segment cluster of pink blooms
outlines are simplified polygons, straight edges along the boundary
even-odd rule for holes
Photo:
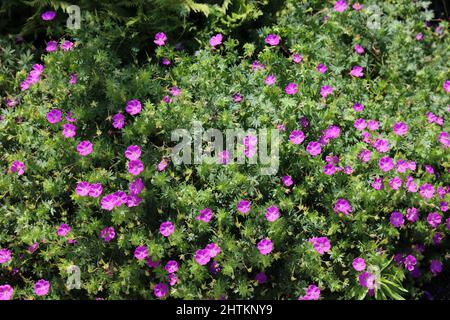
[[[217,244],[213,243],[209,243],[204,249],[200,249],[195,252],[195,256],[194,257],[196,262],[201,265],[205,265],[210,262],[211,258],[213,258],[217,256],[221,251],[220,247]]]
[[[41,64],[35,64],[25,80],[21,83],[20,88],[21,86],[21,91],[24,91],[30,88],[30,86],[38,82],[39,82],[42,73],[45,67]]]

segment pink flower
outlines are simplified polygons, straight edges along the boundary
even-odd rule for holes
[[[358,279],[361,286],[365,288],[372,289],[375,287],[375,276],[372,274],[368,272],[363,272],[363,273],[359,275]]]
[[[159,283],[154,286],[154,295],[158,298],[160,299],[165,297],[168,293],[169,290],[166,284],[163,283]]]
[[[89,186],[89,196],[96,198],[100,196],[101,195],[103,190],[102,185],[101,183],[94,183]]]
[[[75,136],[76,134],[76,129],[75,125],[68,123],[67,123],[63,125],[63,136],[67,138],[71,138]]]
[[[415,257],[411,255],[408,255],[404,260],[403,262],[405,266],[405,268],[409,271],[413,271],[414,269],[415,264],[416,266],[417,261]]]
[[[11,251],[6,249],[0,249],[0,264],[6,263],[10,261],[11,259]]]
[[[322,86],[320,93],[322,97],[326,98],[328,95],[332,94],[334,89],[330,86],[329,85],[326,85]]]
[[[357,44],[354,47],[355,53],[356,53],[360,55],[364,53],[365,51],[363,47],[361,45]]]
[[[345,199],[341,198],[340,200],[339,198],[335,204],[334,209],[335,214],[336,213],[342,213],[345,215],[347,215],[351,213],[352,212],[352,208],[348,201]]]
[[[290,141],[294,144],[300,144],[304,141],[305,137],[304,133],[300,130],[293,130],[290,135],[289,138]]]
[[[135,145],[131,145],[126,149],[125,153],[125,157],[129,159],[130,160],[137,160],[141,155],[141,150],[139,146]]]
[[[157,166],[157,170],[160,172],[164,170],[168,165],[168,160],[164,159],[163,158]]]
[[[354,122],[354,127],[359,131],[361,131],[365,129],[367,125],[367,124],[365,120],[360,118],[361,119],[356,119]]]
[[[124,115],[119,113],[120,114],[115,114],[113,117],[113,127],[117,129],[122,129],[125,123],[125,117]]]
[[[362,160],[361,161],[365,162],[369,162],[371,158],[371,154],[370,150],[365,149],[363,150],[359,153],[358,158]]]
[[[400,226],[404,225],[404,217],[402,213],[397,211],[395,211],[391,213],[390,220],[391,225],[395,227],[395,228],[399,228]]]
[[[330,244],[329,239],[326,237],[314,237],[309,239],[309,242],[313,244],[314,249],[321,255],[325,254],[324,253],[329,251],[331,247]]]
[[[173,286],[177,283],[178,277],[175,273],[170,273],[168,276],[168,280],[170,285]]]
[[[297,84],[291,82],[291,83],[288,84],[285,88],[285,92],[290,95],[293,95],[297,93],[298,92],[298,88]]]
[[[320,143],[313,141],[312,141],[308,143],[306,150],[311,156],[316,156],[320,154],[321,152],[321,148]]]
[[[266,43],[272,46],[277,46],[279,43],[280,39],[278,35],[274,34],[268,34],[265,39],[265,43]]]
[[[66,236],[71,230],[70,226],[66,224],[61,224],[58,229],[57,232],[58,235],[61,236]]]
[[[174,225],[169,221],[165,221],[167,222],[163,222],[160,226],[160,233],[165,237],[169,237],[174,231]]]
[[[78,79],[77,74],[75,73],[73,73],[70,75],[69,84],[74,85],[77,83]]]
[[[118,199],[118,197],[114,194],[108,194],[101,199],[101,207],[106,210],[110,211],[113,210],[117,203]]]
[[[379,167],[382,171],[387,172],[393,169],[394,167],[394,163],[392,158],[388,157],[381,157],[379,161]]]
[[[264,255],[265,255],[269,254],[272,250],[273,249],[273,245],[271,240],[267,238],[260,240],[257,246],[260,253]]]
[[[210,222],[213,216],[212,210],[209,208],[205,208],[201,210],[200,209],[199,215],[196,217],[196,221],[197,220],[205,222]]]
[[[167,37],[165,33],[161,32],[159,32],[155,35],[154,42],[155,44],[159,46],[163,46],[165,45],[165,41],[167,41]]]
[[[430,271],[431,271],[433,275],[437,275],[438,273],[442,272],[442,263],[438,260],[435,259],[431,261],[430,267]]]
[[[50,41],[47,43],[46,50],[48,52],[53,52],[57,50],[57,44],[59,44],[55,41]]]
[[[167,262],[165,266],[165,270],[169,273],[176,273],[174,272],[178,271],[178,264],[175,260],[171,260]]]
[[[175,97],[175,96],[179,96],[181,93],[181,89],[175,86],[174,86],[170,88],[169,91],[170,94]]]
[[[274,74],[270,74],[265,78],[264,83],[269,86],[270,86],[274,84],[275,84],[276,80],[276,76]]]
[[[143,260],[147,258],[148,256],[148,248],[145,246],[138,246],[137,248],[136,246],[134,253],[134,257],[139,260]]]
[[[399,136],[402,136],[407,134],[408,130],[408,126],[403,122],[398,122],[394,124],[393,129],[394,133]]]
[[[89,183],[85,181],[82,181],[78,183],[76,189],[75,188],[76,193],[80,196],[87,196],[89,193],[90,189],[90,185]]]
[[[363,72],[363,68],[360,66],[354,66],[350,72],[350,74],[351,76],[360,78],[364,76]]]
[[[345,11],[347,8],[347,2],[343,0],[339,0],[335,3],[334,7],[334,11],[341,12]]]
[[[419,191],[422,198],[429,199],[433,198],[435,190],[433,186],[431,184],[427,183],[425,183],[425,184],[421,186]]]
[[[89,155],[93,150],[93,146],[91,142],[87,140],[83,141],[81,141],[77,146],[77,150],[80,155],[83,156]]]
[[[446,147],[450,147],[450,138],[449,133],[445,132],[440,132],[437,138],[437,139],[440,143]]]
[[[297,64],[299,64],[303,59],[303,57],[299,54],[293,54],[292,57],[292,61]]]
[[[135,115],[140,113],[142,109],[142,106],[140,101],[136,99],[128,100],[125,111],[131,115]]]
[[[113,227],[106,227],[101,231],[100,235],[102,239],[106,242],[108,242],[115,238],[115,231]]]
[[[379,122],[375,120],[370,119],[369,121],[368,119],[368,129],[372,131],[374,131],[378,129],[379,127]]]
[[[320,296],[320,288],[313,284],[311,286],[310,284],[306,290],[306,294],[305,295],[298,298],[298,300],[318,300]]]
[[[450,80],[446,80],[445,82],[444,80],[443,87],[444,89],[447,93],[450,92]]]
[[[237,210],[242,213],[245,214],[249,212],[250,210],[250,205],[251,205],[250,201],[245,200],[241,200],[238,204],[237,206]]]
[[[397,190],[401,187],[402,183],[402,179],[401,181],[400,177],[397,176],[393,178],[389,181],[390,186],[393,190]]]
[[[324,73],[327,71],[327,67],[323,64],[318,64],[316,68],[316,69],[318,72],[323,74]]]
[[[285,185],[287,187],[291,186],[293,183],[292,177],[288,175],[289,176],[284,176],[282,177],[282,181],[283,185]]]
[[[417,209],[413,207],[414,208],[408,208],[407,210],[406,217],[408,221],[412,223],[416,221],[418,218],[418,211]]]
[[[210,38],[209,43],[212,47],[215,47],[221,44],[222,44],[223,36],[224,35],[220,34],[221,33],[215,35]]]
[[[336,171],[336,166],[335,168],[334,164],[327,164],[325,165],[323,170],[324,174],[329,175],[333,175]]]
[[[359,257],[354,259],[352,265],[355,270],[359,272],[362,271],[366,268],[366,264],[364,259]]]
[[[47,118],[48,122],[52,123],[53,124],[58,123],[62,118],[62,114],[61,110],[57,109],[53,109],[47,113]]]
[[[211,257],[208,250],[204,249],[199,249],[201,250],[197,250],[195,254],[195,260],[198,264],[203,265],[205,265],[210,261]]]
[[[372,183],[372,187],[376,190],[381,190],[383,187],[383,182],[382,178],[375,178]]]
[[[144,166],[141,160],[130,160],[128,164],[128,172],[133,175],[138,175],[144,170]]]
[[[63,51],[69,51],[73,49],[74,43],[70,41],[66,40],[62,42],[61,46],[60,46]]]
[[[352,8],[356,11],[360,11],[363,7],[360,3],[357,2],[353,4]]]
[[[43,279],[41,279],[35,283],[34,290],[35,294],[39,295],[37,296],[42,296],[46,295],[49,291],[50,287],[50,283],[47,281]]]
[[[428,214],[427,219],[428,224],[434,228],[436,228],[442,221],[442,219],[438,212],[433,212]]]
[[[266,212],[265,216],[267,220],[271,222],[276,221],[279,217],[280,216],[279,209],[274,205],[269,207],[266,210]]]
[[[24,170],[25,166],[23,162],[15,160],[11,165],[10,170],[12,173],[16,173],[16,171],[18,176],[19,174],[19,176],[24,174]]]
[[[8,284],[4,284],[6,285],[0,285],[0,301],[2,301],[11,300],[13,296],[14,292],[13,288]]]
[[[364,110],[364,106],[360,103],[357,103],[353,105],[354,110],[357,112],[362,112]]]
[[[220,247],[214,243],[209,243],[205,248],[205,250],[207,250],[210,257],[212,258],[217,256],[221,251]]]
[[[45,21],[49,21],[53,20],[56,16],[56,12],[54,11],[47,11],[41,14],[41,19]]]

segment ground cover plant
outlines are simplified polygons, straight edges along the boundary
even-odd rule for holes
[[[149,35],[134,29],[134,40],[117,45],[125,27],[122,19],[112,19],[81,6],[81,29],[64,29],[59,6],[37,14],[49,32],[34,44],[6,35],[1,39],[0,204],[0,299],[412,299],[449,297],[447,292],[428,285],[448,276],[450,219],[448,208],[450,197],[449,114],[450,110],[449,41],[448,20],[435,20],[427,2],[403,0],[377,1],[287,1],[277,5],[275,22],[247,31],[255,37],[242,43],[232,33],[240,26],[225,10],[220,19],[205,20],[195,39],[181,41],[163,27]],[[196,144],[196,126],[221,132],[225,140],[227,129],[246,130],[238,139],[242,149],[216,149],[214,142],[205,138]],[[193,139],[180,154],[191,160],[179,163],[174,156],[179,141],[173,135],[180,130]],[[198,146],[214,155],[214,163],[195,158]],[[270,1],[239,1],[263,9]],[[262,148],[268,147],[271,162],[262,162]],[[222,9],[220,1],[208,5]],[[245,163],[236,163],[235,157],[242,157]],[[135,22],[144,27],[146,20]]]

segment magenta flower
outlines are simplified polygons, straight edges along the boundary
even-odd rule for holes
[[[101,195],[103,190],[102,185],[101,183],[94,183],[89,186],[89,196],[96,198],[97,198]]]
[[[363,150],[359,153],[358,158],[362,160],[361,161],[365,162],[369,162],[371,158],[371,154],[370,150],[365,149]]]
[[[404,225],[404,217],[402,213],[397,211],[395,211],[391,213],[390,220],[391,225],[392,225],[396,228],[398,228],[403,225]]]
[[[313,244],[314,249],[321,255],[325,254],[324,253],[329,251],[330,249],[331,248],[329,239],[326,237],[314,237],[309,239],[309,242]]]
[[[164,170],[168,165],[168,160],[164,159],[162,159],[160,163],[157,166],[157,170],[160,172]]]
[[[165,45],[165,41],[167,41],[167,37],[165,33],[161,32],[159,32],[155,35],[154,42],[155,44],[159,46],[163,46]]]
[[[145,246],[138,246],[137,248],[136,246],[134,253],[134,257],[139,260],[143,260],[147,258],[148,256],[148,248]]]
[[[12,173],[16,173],[16,171],[18,176],[23,175],[24,173],[25,166],[23,162],[15,160],[11,165],[10,170]]]
[[[113,117],[113,127],[117,129],[122,129],[125,123],[125,117],[124,115],[119,113],[120,114],[115,114]]]
[[[138,175],[144,170],[144,166],[141,160],[130,160],[128,164],[128,172],[133,175]]]
[[[383,153],[388,152],[390,148],[389,143],[387,140],[381,139],[376,139],[378,140],[374,141],[373,145],[377,150],[378,152]]]
[[[372,273],[366,272],[364,272],[360,274],[358,278],[360,285],[365,288],[372,289],[375,287],[375,277]]]
[[[293,183],[292,177],[288,175],[287,176],[283,176],[281,180],[282,180],[283,185],[285,185],[287,187],[291,186]]]
[[[88,195],[90,190],[90,185],[89,183],[85,181],[82,181],[78,183],[76,188],[75,190],[78,195],[83,197]]]
[[[141,178],[137,178],[137,179],[130,183],[129,187],[129,191],[130,195],[136,195],[140,194],[143,189],[144,189],[144,185]]]
[[[264,83],[269,86],[270,86],[274,84],[275,84],[276,80],[276,76],[274,74],[270,74],[265,78]]]
[[[136,99],[134,99],[128,101],[125,109],[127,113],[128,113],[131,115],[135,115],[140,113],[142,109],[142,106],[140,101]]]
[[[298,298],[298,300],[318,300],[320,296],[320,288],[313,284],[311,286],[310,284],[306,290],[306,294],[305,295]]]
[[[322,74],[326,72],[327,71],[327,67],[323,64],[318,64],[316,68],[317,71]]]
[[[118,197],[114,194],[108,194],[101,199],[101,207],[106,210],[110,211],[114,209],[115,206],[116,208],[116,204],[118,200]]]
[[[73,73],[70,75],[69,84],[74,85],[77,83],[78,79],[77,74],[75,73]]]
[[[267,220],[267,221],[271,222],[276,221],[279,217],[280,215],[278,207],[277,208],[274,204],[266,209],[266,213],[265,216]]]
[[[445,132],[440,132],[437,138],[437,139],[440,143],[446,147],[450,147],[450,137],[449,133]]]
[[[272,251],[273,247],[272,241],[268,238],[266,238],[261,240],[260,240],[257,246],[260,253],[264,255],[266,255],[270,253]]]
[[[45,21],[49,21],[53,20],[56,16],[56,12],[54,11],[47,11],[41,14],[41,19]]]
[[[71,230],[70,226],[66,224],[61,224],[58,229],[57,232],[58,235],[61,236],[66,236]]]
[[[141,150],[139,146],[135,145],[131,145],[126,149],[125,153],[125,157],[129,159],[130,160],[137,160],[141,155]]]
[[[342,213],[345,215],[347,215],[351,213],[352,212],[352,208],[348,201],[346,199],[340,198],[340,200],[339,198],[335,204],[334,209],[335,214],[336,213]]]
[[[335,139],[339,137],[341,131],[339,127],[335,125],[331,125],[331,126],[327,128],[325,135],[326,138],[331,139]]]
[[[334,11],[341,12],[345,11],[347,9],[347,5],[348,6],[346,1],[342,0],[338,0],[335,4],[334,7]]]
[[[75,125],[68,123],[67,123],[63,125],[63,136],[67,138],[71,138],[75,136],[76,134],[76,129]]]
[[[150,257],[147,257],[146,260],[146,265],[152,268],[156,268],[160,265],[160,261],[158,260],[154,260]]]
[[[33,244],[28,247],[28,252],[31,254],[35,252],[39,247],[39,243],[37,242]]]
[[[417,261],[415,257],[411,255],[407,255],[409,256],[406,256],[403,262],[405,266],[405,268],[409,271],[413,271],[415,267],[414,266],[416,265]]]
[[[414,208],[408,208],[407,210],[406,217],[408,221],[412,223],[416,221],[418,218],[418,211],[417,209],[413,207]]]
[[[366,268],[366,264],[364,259],[359,257],[354,259],[352,265],[355,270],[359,272],[362,271]]]
[[[300,144],[304,141],[305,137],[304,133],[300,130],[293,130],[290,135],[289,138],[290,141],[294,144]]]
[[[253,71],[255,71],[255,72],[259,70],[261,71],[264,70],[264,64],[260,63],[260,62],[256,60],[254,61],[253,61],[251,66]]]
[[[179,96],[181,93],[181,89],[175,86],[174,86],[169,89],[169,93],[173,96]]]
[[[292,57],[292,61],[297,64],[299,64],[303,59],[303,57],[299,54],[293,54]]]
[[[49,291],[50,287],[50,283],[47,281],[43,279],[41,279],[35,283],[34,290],[35,294],[39,295],[37,296],[42,296],[46,295]]]
[[[251,205],[250,201],[245,200],[241,200],[237,205],[237,210],[242,213],[245,214],[249,212],[250,211],[250,207]]]
[[[47,113],[47,118],[48,122],[52,123],[53,124],[58,123],[62,118],[62,114],[61,110],[57,109],[53,109]]]
[[[374,131],[378,129],[379,127],[379,122],[375,120],[370,119],[369,121],[368,119],[367,125],[369,130]]]
[[[298,88],[297,84],[291,82],[291,83],[288,84],[285,88],[285,92],[290,95],[293,95],[297,93],[298,92]]]
[[[158,298],[160,299],[165,297],[168,293],[169,290],[166,284],[163,283],[159,283],[154,286],[154,295]]]
[[[383,182],[382,178],[375,178],[372,183],[372,187],[376,190],[381,190],[383,187]]]
[[[270,45],[271,46],[277,46],[279,43],[280,39],[278,35],[274,34],[268,34],[265,39],[265,43]]]
[[[320,154],[321,152],[321,148],[320,143],[313,141],[312,141],[308,143],[306,150],[311,156],[316,156]]]
[[[178,271],[178,264],[175,260],[171,260],[167,262],[165,266],[165,270],[169,273],[176,273],[174,272]]]
[[[450,80],[446,80],[445,82],[444,80],[443,87],[444,89],[447,93],[450,92]]]
[[[197,215],[196,217],[196,221],[197,220],[205,222],[210,222],[213,216],[212,210],[209,208],[205,208],[201,210],[200,209],[198,217]]]
[[[112,227],[105,227],[100,233],[101,238],[106,242],[108,242],[114,239],[115,237],[115,229]]]
[[[360,3],[357,2],[353,4],[352,8],[356,11],[360,11],[363,7]]]
[[[205,250],[207,250],[210,257],[213,258],[217,256],[221,251],[220,247],[214,243],[209,243],[205,248]]]
[[[330,86],[329,85],[325,85],[321,87],[321,91],[320,92],[321,96],[325,98],[329,95],[332,94],[334,89]]]
[[[168,277],[168,281],[170,286],[174,286],[177,283],[178,277],[175,273],[169,273]]]
[[[429,199],[433,198],[435,190],[433,186],[430,184],[428,183],[426,183],[420,187],[419,191],[422,198]]]
[[[166,222],[161,223],[160,228],[159,230],[161,234],[165,237],[169,237],[174,231],[174,226],[170,221],[166,221]]]
[[[394,167],[394,163],[392,158],[388,157],[381,157],[379,161],[379,167],[382,171],[387,172],[393,169]]]
[[[333,175],[336,171],[336,166],[335,168],[334,164],[327,164],[325,165],[323,170],[324,174],[329,175]]]
[[[128,207],[135,207],[139,205],[141,203],[142,199],[136,195],[130,195],[128,196],[127,197],[125,203]]]
[[[396,176],[397,177],[392,178],[389,182],[390,187],[394,190],[398,190],[401,187],[402,183],[402,179],[401,181],[400,177]]]
[[[57,45],[59,44],[55,41],[50,41],[47,43],[46,50],[48,52],[53,52],[57,50]]]
[[[6,249],[0,249],[0,264],[6,263],[10,261],[11,259],[11,251]]]
[[[89,155],[93,150],[93,146],[91,142],[87,140],[83,141],[81,141],[77,146],[77,150],[80,155],[83,156]]]
[[[13,288],[8,284],[4,284],[6,285],[0,285],[0,301],[2,301],[11,300],[13,296],[14,292]]]
[[[212,47],[215,47],[221,44],[222,44],[223,36],[224,35],[220,34],[221,33],[215,35],[210,38],[209,43]]]
[[[393,125],[393,130],[396,135],[401,136],[406,135],[408,131],[408,126],[403,122],[398,122]]]
[[[354,77],[362,78],[364,75],[363,71],[363,67],[359,66],[354,66],[350,72],[350,75]]]
[[[432,212],[428,214],[427,219],[428,224],[435,228],[442,222],[442,219],[438,212]]]
[[[195,260],[198,264],[202,265],[206,265],[210,260],[211,258],[208,250],[204,249],[199,249],[201,250],[197,250],[195,254]]]
[[[359,44],[356,44],[354,47],[355,53],[356,53],[360,55],[362,55],[365,51],[363,47]]]
[[[364,106],[360,103],[357,103],[353,105],[354,110],[357,112],[362,112],[364,110]]]
[[[365,129],[367,125],[367,124],[365,120],[360,118],[361,119],[356,119],[354,122],[354,127],[359,131],[361,131]]]
[[[64,51],[68,51],[72,49],[73,49],[74,43],[70,41],[66,40],[64,41],[63,41],[61,45],[61,49]]]

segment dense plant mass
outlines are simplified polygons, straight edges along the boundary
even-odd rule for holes
[[[276,22],[257,29],[258,37],[243,44],[231,36],[233,26],[223,27],[224,21],[234,21],[226,12],[211,28],[203,29],[187,50],[163,28],[139,40],[146,48],[134,47],[132,40],[119,50],[109,42],[124,28],[122,22],[82,9],[82,28],[48,33],[43,49],[0,39],[2,104],[0,127],[1,162],[0,189],[0,299],[302,299],[416,299],[424,297],[424,287],[449,269],[450,133],[449,21],[434,21],[427,2],[406,0],[374,1],[285,1],[280,6]],[[172,141],[173,132],[181,128],[192,134],[196,121],[205,129],[250,129],[242,139],[245,164],[234,163],[232,150],[215,150],[217,162],[176,163],[171,156],[178,141]],[[266,165],[257,160],[261,128],[276,130],[280,138],[277,143],[279,164],[273,174],[263,173]],[[58,17],[63,11],[38,12],[48,30],[62,28]],[[80,286],[74,288],[67,285],[79,270]],[[263,7],[268,1],[239,1],[243,4]],[[202,141],[203,150],[211,150],[212,142]],[[221,8],[219,1],[209,7]]]

